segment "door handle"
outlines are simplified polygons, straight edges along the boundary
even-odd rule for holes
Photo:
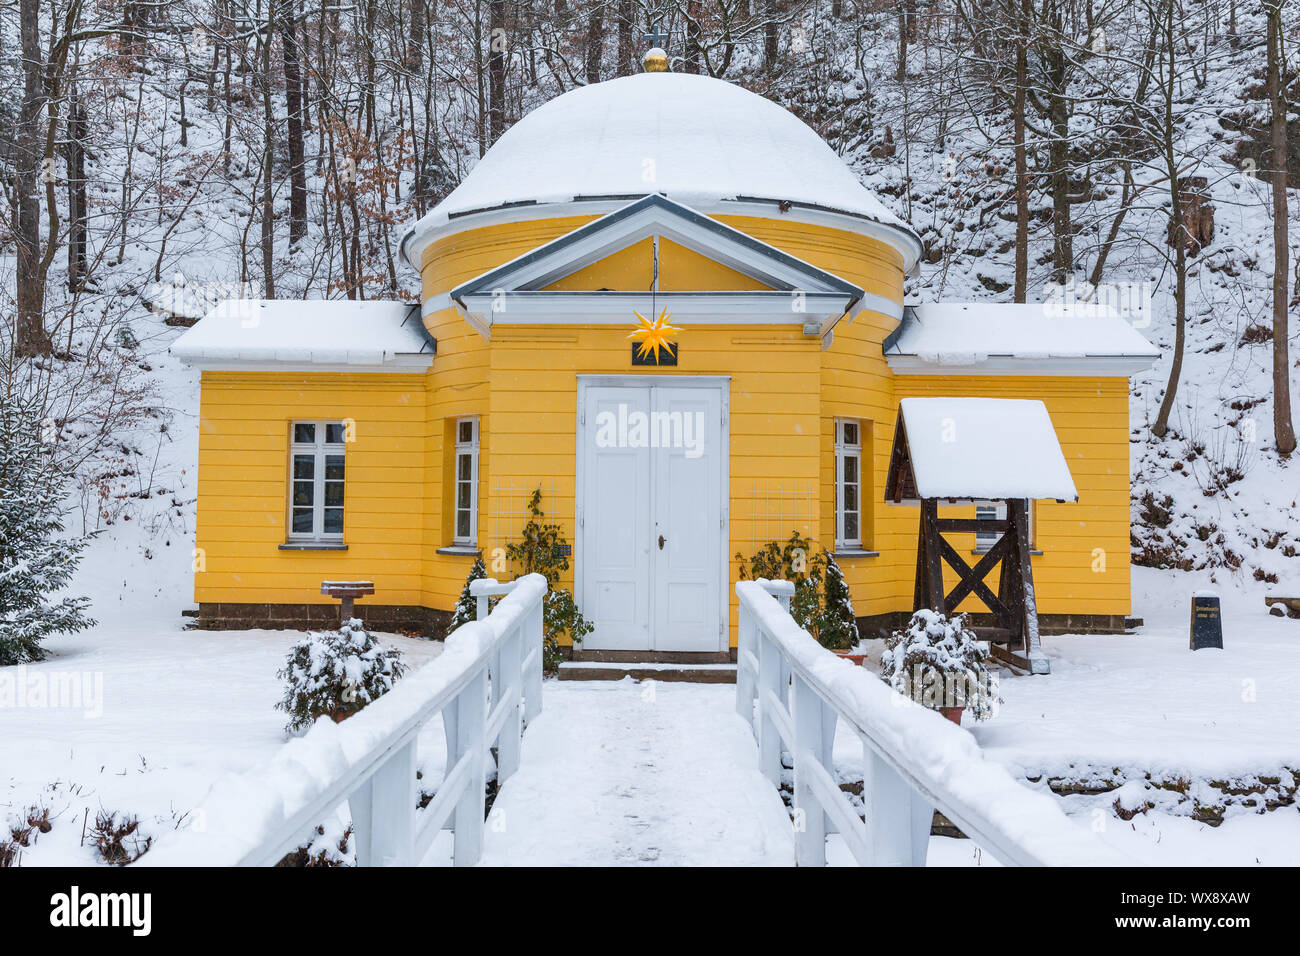
[[[666,540],[664,536],[661,533],[658,537],[658,546],[659,550],[663,550]]]

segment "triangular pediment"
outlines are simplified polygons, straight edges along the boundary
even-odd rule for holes
[[[649,195],[579,228],[451,290],[452,300],[492,291],[504,292],[627,290],[648,288],[653,266],[652,246],[659,241],[660,289],[668,292],[666,283],[673,282],[679,292],[802,292],[860,297],[863,291],[852,283],[660,195]],[[627,284],[619,290],[605,282],[594,286],[600,272],[624,270]],[[665,267],[677,264],[681,277],[674,281]],[[684,284],[693,281],[700,283],[688,289]],[[605,270],[591,268],[604,262]]]
[[[663,292],[680,292],[700,290],[773,291],[771,285],[667,238],[646,237],[556,280],[545,287],[545,291],[640,291],[648,289],[657,281],[657,288]]]

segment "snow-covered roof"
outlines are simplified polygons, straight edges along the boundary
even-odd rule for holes
[[[222,302],[174,342],[169,351],[187,363],[206,369],[227,369],[304,366],[320,369],[396,371],[427,369],[433,361],[435,346],[424,331],[418,306],[396,301],[311,300],[263,300],[239,299]]]
[[[976,303],[926,304],[906,307],[901,325],[885,340],[883,351],[892,369],[901,372],[922,371],[984,373],[1003,371],[1030,373],[1033,366],[1040,366],[1045,374],[1132,374],[1148,367],[1160,352],[1135,329],[1133,318],[1111,313],[1091,314],[1084,306],[1069,310],[1054,304]],[[1138,321],[1149,321],[1149,316],[1138,316]]]
[[[461,215],[504,207],[615,198],[623,201],[656,192],[710,214],[723,202],[763,201],[769,204],[785,203],[843,213],[889,226],[888,234],[910,262],[920,249],[914,234],[870,192],[816,132],[778,104],[724,80],[683,73],[644,73],[575,88],[535,109],[506,132],[455,190],[418,222],[407,238],[419,247],[431,233]],[[419,248],[406,249],[409,259],[418,263]]]
[[[900,403],[900,433],[895,442],[904,441],[917,497],[974,500],[1017,498],[1077,501],[1078,495],[1045,404],[1036,400],[955,397],[905,398]],[[891,464],[891,485],[900,458],[897,454]]]

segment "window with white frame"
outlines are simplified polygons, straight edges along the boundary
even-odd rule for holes
[[[1006,502],[976,504],[976,519],[995,519],[1002,520],[1006,518]],[[986,552],[991,549],[1001,535],[997,532],[976,532],[975,551],[981,553]],[[1034,548],[1035,534],[1035,503],[1030,500],[1028,511],[1028,527],[1030,547]]]
[[[862,440],[863,422],[852,419],[837,419],[835,424],[836,498],[836,545],[840,548],[859,548],[863,547],[862,522]]]
[[[345,451],[346,428],[342,422],[316,421],[296,421],[291,424],[289,514],[289,539],[299,541],[342,541],[344,527]]]
[[[460,545],[474,545],[477,539],[479,423],[477,418],[461,418],[456,420],[455,447],[454,523],[453,543]]]

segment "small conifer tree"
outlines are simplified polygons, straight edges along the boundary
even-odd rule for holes
[[[89,538],[64,537],[63,508],[68,477],[54,457],[38,402],[10,389],[0,391],[0,666],[42,660],[46,654],[40,643],[50,635],[80,631],[95,624],[85,613],[90,603],[86,597],[67,596],[54,600],[54,596],[69,584]]]
[[[477,557],[469,573],[448,627],[448,634],[453,632],[462,625],[477,619],[477,600],[472,595],[470,589],[471,582],[487,577],[483,558]]]

